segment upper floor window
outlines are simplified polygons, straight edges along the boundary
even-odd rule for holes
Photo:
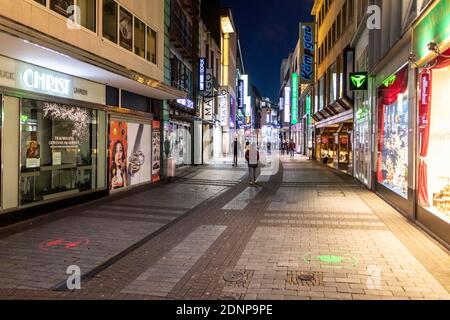
[[[147,26],[147,60],[155,64],[157,64],[157,58],[156,60],[157,50],[157,34],[154,30]]]
[[[121,7],[120,6],[119,28],[119,45],[124,48],[130,51],[132,51],[133,45],[133,16],[125,9]]]
[[[146,27],[144,23],[135,17],[134,20],[134,33],[135,37],[134,46],[134,52],[141,57],[144,58],[146,53],[145,50],[145,39]]]
[[[112,42],[117,43],[117,29],[118,31],[117,25],[118,5],[115,1],[111,0],[103,0],[103,37],[111,41]]]
[[[33,0],[36,2],[44,6],[48,7],[53,11],[80,24],[81,26],[94,32],[98,29],[96,28],[97,6],[97,0]]]

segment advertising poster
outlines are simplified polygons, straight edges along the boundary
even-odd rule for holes
[[[155,183],[159,181],[160,181],[161,163],[161,145],[160,143],[161,135],[160,131],[161,125],[160,121],[153,121],[152,132],[152,153],[153,157],[152,162],[152,182]]]
[[[136,185],[151,181],[151,139],[152,133],[150,125],[139,124],[135,123],[128,123],[128,150],[127,154],[128,160],[128,186]]]
[[[128,145],[127,141],[128,127],[125,121],[112,120],[110,126],[110,162],[109,166],[110,178],[110,186],[111,190],[117,190],[122,188],[127,187],[128,176],[127,171],[127,153]]]
[[[132,35],[133,31],[132,26],[132,15],[127,11],[121,7],[120,10],[120,16],[119,33],[120,39],[119,37],[120,46],[128,50],[132,51]]]

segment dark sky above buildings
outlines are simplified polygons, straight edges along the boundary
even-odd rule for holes
[[[282,60],[287,57],[289,53],[294,51],[299,34],[299,22],[312,22],[313,18],[310,14],[314,0],[222,0],[222,7],[232,7],[235,22],[239,30],[245,68],[250,77],[251,82],[259,89],[261,95],[266,96],[278,103],[278,94],[280,83],[280,68]]]

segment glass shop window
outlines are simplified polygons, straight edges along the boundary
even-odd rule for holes
[[[21,115],[21,165],[20,196],[21,206],[37,202],[66,197],[81,192],[96,189],[96,166],[97,138],[96,111],[83,108],[27,99],[23,99]]]

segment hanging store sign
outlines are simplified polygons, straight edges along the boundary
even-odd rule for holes
[[[194,102],[188,99],[177,99],[177,103],[185,107],[190,109],[194,109]]]
[[[309,94],[306,96],[305,109],[307,110],[305,110],[307,118],[307,125],[309,126],[311,123],[311,94]]]
[[[200,58],[199,61],[199,90],[200,92],[204,92],[206,88],[206,58]]]
[[[285,123],[289,123],[291,119],[290,118],[291,114],[290,113],[291,109],[290,111],[291,92],[291,88],[289,87],[285,87],[285,91],[284,104],[285,102],[284,111],[284,121]]]
[[[213,91],[213,74],[212,69],[207,69],[206,73],[205,84],[205,90],[203,104],[203,119],[206,121],[212,121],[213,119],[214,102]]]
[[[238,109],[244,109],[244,82],[243,80],[239,80],[238,83]]]
[[[298,122],[298,108],[299,88],[299,78],[297,73],[293,73],[295,74],[292,74],[292,117],[291,124],[295,126]]]
[[[82,79],[41,67],[12,59],[6,57],[0,56],[0,86],[8,87],[48,95],[106,105],[106,86],[87,80]]]
[[[428,14],[423,17],[413,29],[413,52],[419,61],[417,61],[420,66],[432,52],[428,49],[428,44],[432,42],[436,43],[440,47],[445,46],[450,40],[450,1],[446,0],[435,1],[436,5],[430,10]]]
[[[363,91],[368,90],[368,73],[366,72],[357,72],[353,73],[350,73],[350,90],[353,91]]]
[[[220,93],[218,98],[220,117],[221,126],[223,127],[227,126],[228,122],[228,114],[229,106],[228,108],[229,101],[228,96],[228,92],[226,87],[221,87],[220,89]]]
[[[315,79],[315,23],[301,23],[300,26],[300,84],[313,84]]]

